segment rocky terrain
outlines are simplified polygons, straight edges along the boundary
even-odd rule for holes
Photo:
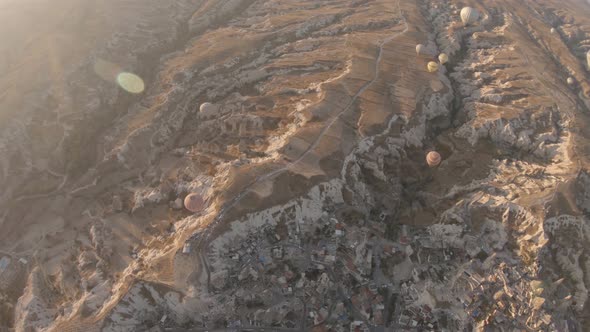
[[[91,1],[5,0],[0,6],[0,26],[5,35],[0,50],[0,231],[0,331],[203,331],[208,330],[357,331],[586,331],[590,329],[588,290],[590,286],[590,67],[590,4],[582,0],[491,1],[419,0],[275,0]],[[205,200],[206,209],[192,214],[182,204],[188,193],[199,193]],[[462,24],[460,10],[469,5],[481,14],[473,24]],[[443,157],[439,167],[429,167],[424,156],[435,149]],[[443,52],[450,60],[431,73],[426,65]],[[424,44],[426,52],[416,55],[416,44]]]

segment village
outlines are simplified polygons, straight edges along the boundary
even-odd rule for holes
[[[567,304],[549,304],[540,296],[545,288],[560,288],[559,297],[572,301],[566,287],[561,287],[563,277],[550,286],[534,280],[532,270],[540,268],[535,265],[525,269],[492,235],[488,238],[470,235],[468,229],[455,230],[456,238],[439,236],[441,225],[423,228],[398,225],[392,226],[386,213],[376,216],[376,221],[356,220],[347,216],[338,219],[335,213],[324,212],[321,218],[314,222],[302,219],[266,224],[235,239],[221,251],[208,255],[209,262],[224,268],[209,272],[208,290],[237,310],[233,311],[214,310],[202,327],[215,328],[225,327],[239,330],[249,327],[263,327],[321,331],[379,331],[385,329],[420,331],[454,331],[481,324],[501,327],[506,330],[517,329],[551,330],[568,326],[567,316],[560,320],[563,326],[555,326],[553,314],[567,313]],[[191,241],[198,239],[198,234],[185,244],[182,255],[196,255],[191,250]]]

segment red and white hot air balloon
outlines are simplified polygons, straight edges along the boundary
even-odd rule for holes
[[[192,194],[187,195],[184,200],[184,205],[186,209],[194,213],[202,211],[205,207],[205,202],[203,198],[200,194],[194,193],[190,193]]]
[[[441,161],[441,156],[438,152],[434,151],[429,151],[426,157],[427,165],[428,163],[429,167],[435,167],[439,165]]]

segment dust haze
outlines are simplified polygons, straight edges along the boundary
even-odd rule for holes
[[[177,0],[2,0],[0,10],[0,331],[589,331],[590,270],[590,5],[587,1],[449,0]]]

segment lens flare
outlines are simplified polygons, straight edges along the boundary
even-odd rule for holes
[[[117,75],[122,72],[121,67],[111,62],[101,59],[97,59],[94,65],[94,70],[96,74],[104,80],[109,82],[113,82],[117,80]]]
[[[144,91],[145,87],[143,80],[138,76],[132,73],[126,72],[122,72],[117,75],[117,82],[121,88],[125,90],[130,93],[138,94]]]

